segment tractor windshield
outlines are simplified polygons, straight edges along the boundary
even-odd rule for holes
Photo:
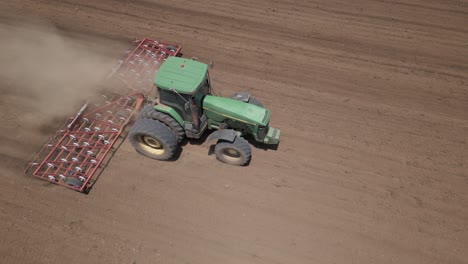
[[[158,89],[159,97],[159,102],[163,104],[171,107],[175,109],[181,116],[184,120],[191,121],[192,117],[190,110],[185,107],[186,103],[190,101],[190,95],[184,94],[179,93],[168,90],[160,89]]]

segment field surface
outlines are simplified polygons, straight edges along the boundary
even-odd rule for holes
[[[190,1],[110,0],[88,1],[17,0],[0,2],[0,263],[176,263],[180,264],[237,263],[292,264],[327,263],[463,264],[468,258],[468,2],[451,0],[329,0],[325,1],[273,0],[210,0]],[[281,143],[276,151],[253,148],[253,159],[249,167],[236,167],[217,162],[206,146],[193,141],[186,144],[175,162],[159,162],[139,156],[127,141],[122,144],[90,193],[85,195],[25,176],[22,169],[66,114],[72,114],[80,95],[91,92],[96,80],[127,47],[132,39],[144,37],[177,43],[183,46],[184,55],[213,65],[211,76],[214,88],[225,97],[242,90],[249,91],[272,111],[271,125],[282,130]]]

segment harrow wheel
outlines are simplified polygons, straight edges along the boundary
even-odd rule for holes
[[[178,145],[176,136],[171,129],[162,123],[156,120],[146,119],[139,119],[134,124],[129,134],[129,140],[133,147],[141,154],[150,158],[158,160],[167,160],[173,157]]]
[[[67,178],[65,182],[69,185],[77,188],[81,188],[82,187],[84,183],[78,179],[76,178]]]
[[[250,161],[251,157],[251,148],[247,141],[241,137],[237,137],[232,143],[225,141],[221,141],[216,144],[214,151],[218,160],[225,163],[238,166],[244,166]]]

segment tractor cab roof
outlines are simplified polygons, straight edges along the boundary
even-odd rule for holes
[[[206,64],[189,59],[174,57],[170,57],[165,61],[163,62],[156,75],[153,82],[159,89],[171,90],[173,89],[180,93],[189,94],[193,94],[200,86],[207,74],[208,68]]]

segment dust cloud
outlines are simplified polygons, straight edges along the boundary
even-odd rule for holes
[[[96,43],[87,39],[87,42],[74,38],[65,35],[50,25],[33,25],[29,24],[15,25],[0,24],[0,74],[0,85],[2,101],[6,99],[9,94],[22,97],[27,104],[27,108],[38,116],[53,118],[67,114],[71,114],[78,109],[84,99],[97,92],[97,86],[109,72],[115,60],[96,51]]]

